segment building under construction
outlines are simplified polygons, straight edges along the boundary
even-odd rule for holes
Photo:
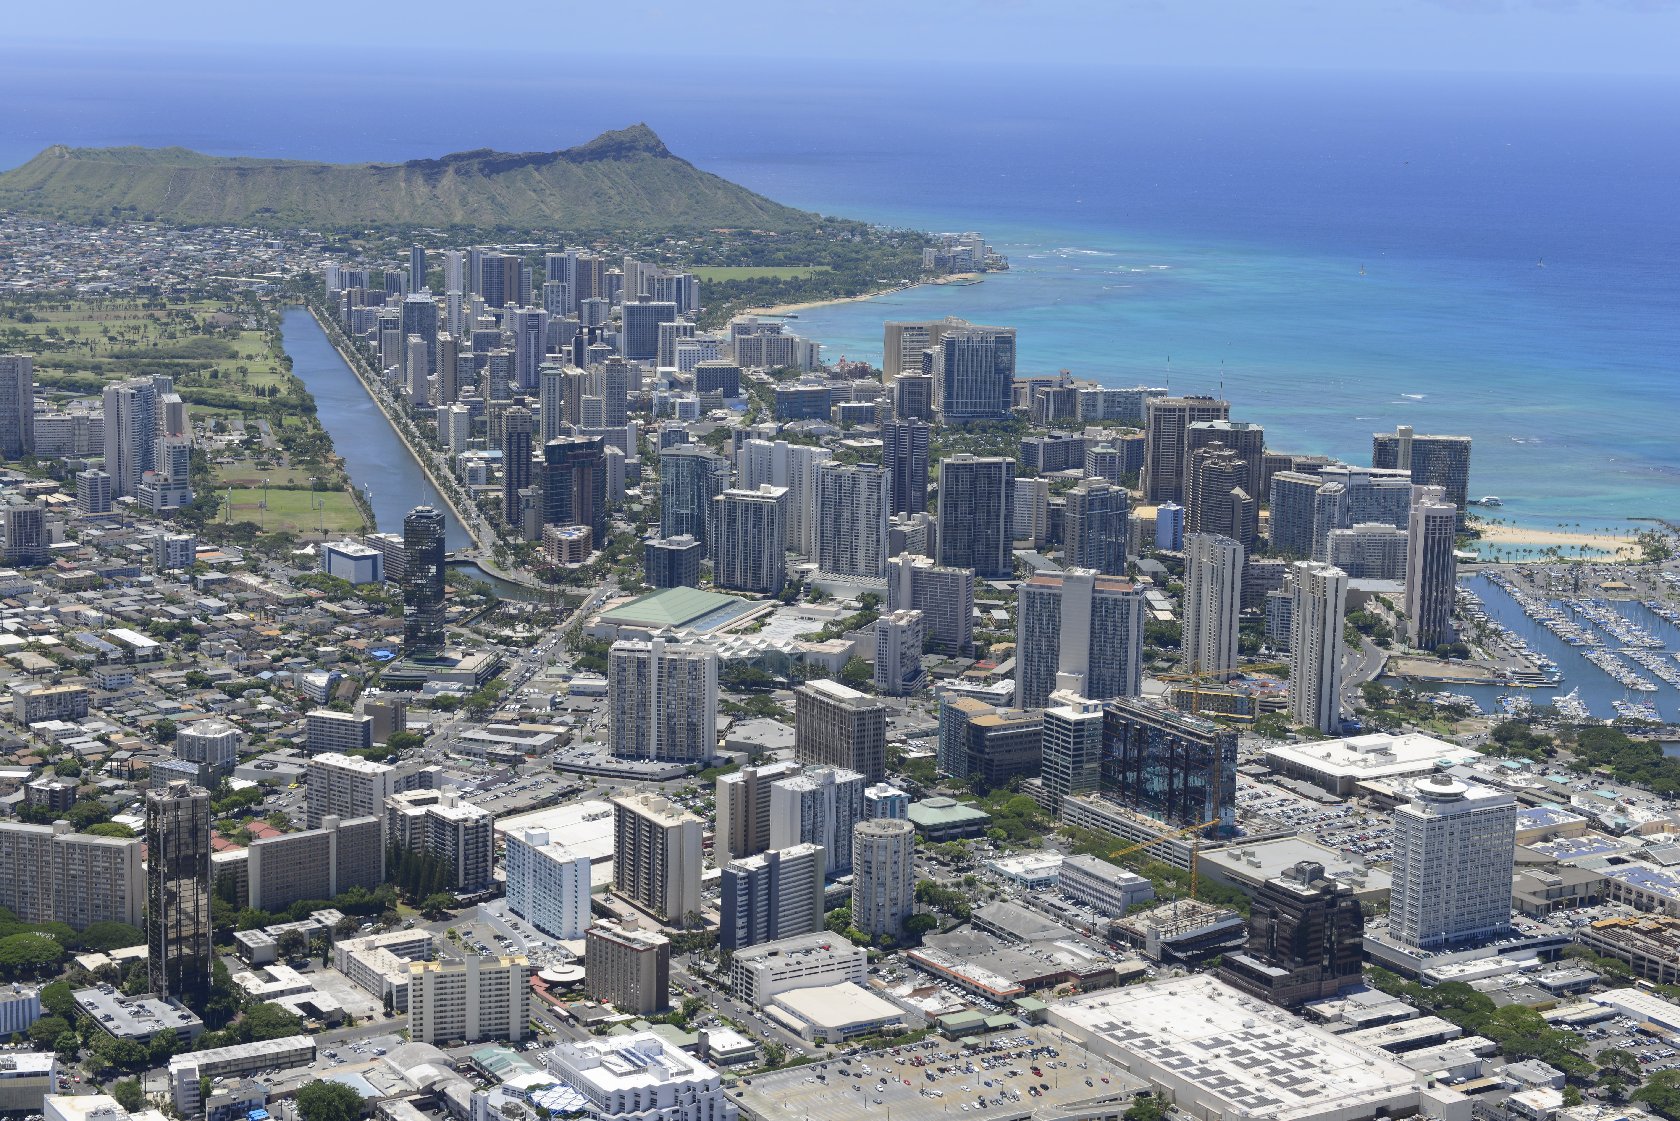
[[[1110,924],[1110,937],[1126,942],[1155,963],[1193,965],[1213,956],[1241,948],[1247,942],[1244,920],[1237,912],[1191,899],[1181,899],[1143,912],[1129,915]]]

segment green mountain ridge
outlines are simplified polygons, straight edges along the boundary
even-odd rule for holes
[[[299,225],[325,229],[419,226],[439,228],[605,230],[796,229],[812,226],[817,216],[772,201],[675,156],[647,125],[606,132],[581,146],[550,152],[512,153],[482,149],[399,163],[339,164],[299,160],[210,156],[180,147],[47,148],[25,164],[0,174],[0,208],[74,220],[112,218],[157,220],[177,225]]]

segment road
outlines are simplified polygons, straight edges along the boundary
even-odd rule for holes
[[[816,1056],[824,1053],[823,1045],[807,1041],[770,1020],[759,1011],[719,991],[709,982],[690,973],[683,963],[691,961],[688,956],[672,961],[670,976],[673,984],[681,988],[694,990],[695,995],[701,996],[713,1012],[739,1025],[749,1035],[764,1040],[770,1040],[782,1045],[792,1056],[802,1047]]]
[[[1379,676],[1387,660],[1387,652],[1378,647],[1368,637],[1362,636],[1358,651],[1345,651],[1342,666],[1341,700],[1343,713],[1350,717],[1362,702],[1360,685]]]

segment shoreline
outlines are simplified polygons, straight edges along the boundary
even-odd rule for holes
[[[986,274],[976,273],[956,274],[887,287],[856,295],[743,309],[737,314],[760,316],[786,316],[817,308],[863,302],[925,286],[942,286],[954,284],[965,286],[984,282]]]
[[[1471,546],[1480,553],[1502,549],[1526,550],[1533,555],[1516,559],[1531,561],[1545,559],[1537,555],[1542,549],[1557,548],[1564,553],[1564,559],[1611,561],[1637,560],[1643,553],[1633,532],[1618,532],[1533,528],[1509,523],[1494,524],[1478,520],[1473,523],[1481,536]],[[1577,551],[1584,548],[1590,552],[1584,554]]]

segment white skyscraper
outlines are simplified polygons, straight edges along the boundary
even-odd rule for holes
[[[1412,507],[1408,526],[1404,610],[1407,620],[1407,641],[1414,646],[1428,650],[1451,640],[1450,621],[1456,590],[1456,560],[1454,556],[1458,511],[1439,488],[1418,488],[1426,491]]]
[[[829,450],[818,446],[755,439],[744,442],[737,456],[737,474],[740,487],[751,490],[767,484],[788,489],[785,506],[784,535],[786,548],[803,556],[814,556],[816,519],[814,512],[817,467],[832,458]]]
[[[1013,540],[1027,542],[1035,549],[1049,540],[1049,481],[1042,477],[1014,479]]]
[[[871,935],[899,936],[906,921],[914,909],[914,857],[915,831],[911,821],[887,818],[861,820],[852,829],[853,864],[852,923],[858,930]]]
[[[718,688],[718,655],[704,645],[655,639],[649,642],[624,640],[614,643],[608,653],[609,711],[609,743],[615,757],[683,762],[710,759],[716,750],[716,712]]]
[[[103,391],[104,433],[104,469],[110,476],[112,497],[134,496],[137,492],[145,472],[153,469],[157,423],[157,390],[150,379],[138,378],[106,386]]]
[[[1052,692],[1043,715],[1041,779],[1045,789],[1059,799],[1068,795],[1090,793],[1099,789],[1103,734],[1103,703],[1081,698],[1076,692]]]
[[[1237,663],[1244,549],[1240,543],[1232,538],[1211,534],[1190,534],[1185,537],[1182,648],[1183,663],[1190,671],[1219,680],[1229,680]]]
[[[588,856],[571,849],[542,829],[527,829],[507,834],[506,843],[506,897],[509,911],[525,919],[544,934],[561,939],[581,939],[591,922],[590,900],[591,864]]]
[[[800,774],[777,779],[770,786],[770,848],[781,849],[803,843],[816,844],[825,851],[827,876],[843,875],[852,869],[852,827],[863,818],[863,793],[868,780],[858,772],[838,767],[812,767]]]
[[[874,683],[877,691],[885,695],[906,696],[915,692],[923,684],[922,652],[925,635],[924,618],[921,611],[905,609],[882,614],[876,621],[875,638]]]
[[[1436,773],[1415,783],[1414,801],[1395,809],[1393,881],[1388,924],[1389,934],[1406,945],[1428,950],[1498,937],[1509,929],[1511,920],[1512,877],[1518,808],[1513,795]]]
[[[1339,731],[1343,628],[1348,579],[1343,571],[1327,563],[1308,561],[1292,565],[1292,605],[1289,690],[1291,721],[1328,733]]]

